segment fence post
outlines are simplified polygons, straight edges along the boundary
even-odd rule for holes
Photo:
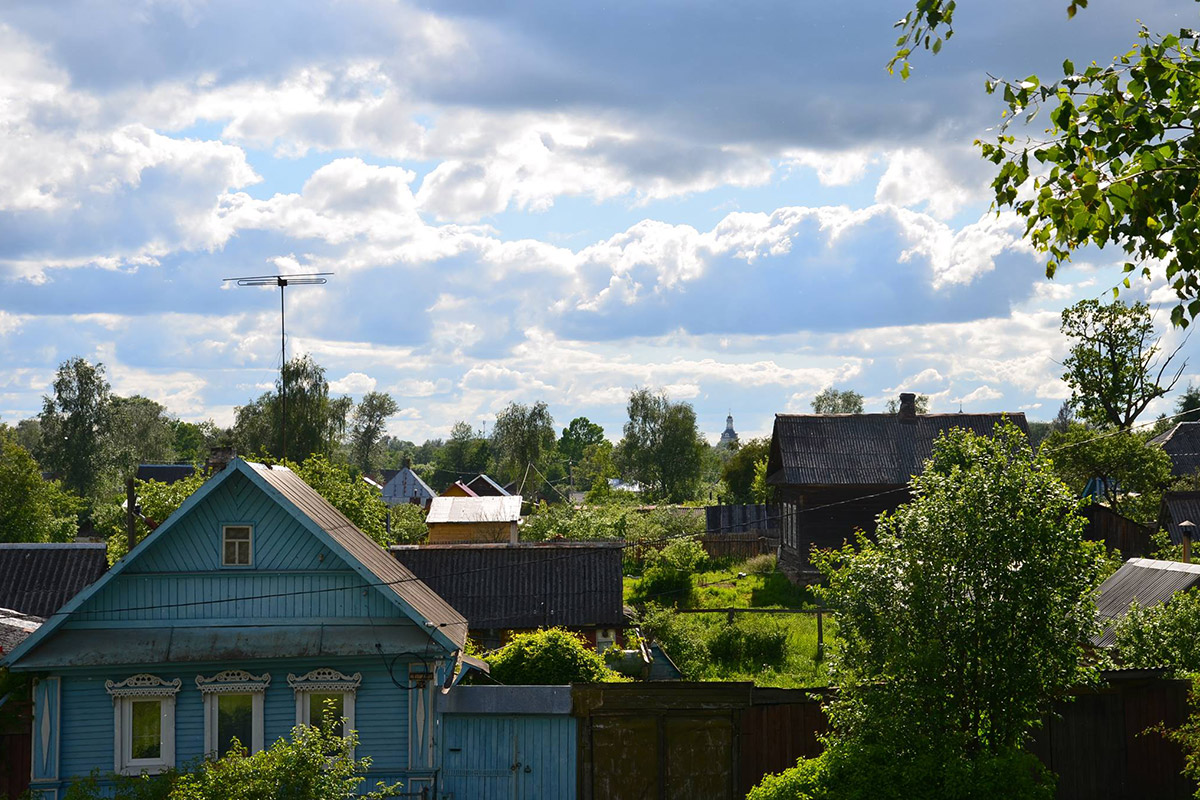
[[[818,640],[817,645],[817,658],[820,659],[823,657],[823,612],[819,608],[817,611],[817,636]]]

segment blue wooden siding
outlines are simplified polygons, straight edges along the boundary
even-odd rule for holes
[[[331,555],[321,542],[307,532],[298,530],[299,526],[294,517],[259,489],[243,474],[232,475],[198,504],[161,539],[126,568],[126,572],[182,572],[220,569],[221,526],[225,524],[248,523],[253,525],[254,570],[306,570],[345,569],[344,563]]]
[[[197,675],[209,676],[223,669],[242,668],[257,674],[268,671],[272,678],[264,699],[264,747],[289,735],[295,723],[295,694],[287,682],[288,673],[303,674],[319,667],[332,667],[346,674],[362,673],[362,680],[356,695],[355,726],[360,737],[356,757],[370,756],[373,763],[367,782],[404,780],[408,764],[407,722],[408,712],[407,690],[396,686],[379,658],[356,659],[301,659],[238,663],[83,671],[65,674],[62,679],[62,715],[64,735],[61,744],[61,776],[84,776],[96,768],[108,773],[113,767],[113,703],[104,686],[105,680],[120,681],[139,671],[148,671],[167,680],[179,678],[183,685],[176,697],[175,725],[177,765],[204,756],[203,699],[194,681]],[[407,686],[407,665],[402,661],[395,664],[395,679],[402,686]]]
[[[439,796],[462,800],[570,800],[576,796],[576,719],[563,715],[513,715],[445,714],[442,721],[442,769]]]

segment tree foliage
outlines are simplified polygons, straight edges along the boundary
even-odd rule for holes
[[[176,446],[177,420],[172,419],[161,404],[139,395],[128,397],[113,396],[110,401],[108,431],[104,442],[106,453],[105,459],[115,470],[118,481],[135,476],[139,463],[171,463],[177,459]]]
[[[234,436],[240,453],[264,453],[274,458],[281,458],[285,453],[289,458],[303,460],[312,454],[332,455],[346,430],[347,417],[353,405],[349,397],[330,397],[324,369],[306,354],[287,361],[273,392],[267,392],[245,406],[237,407],[235,414]],[[280,421],[286,403],[286,449],[282,446]],[[281,393],[286,385],[286,396],[281,403]]]
[[[874,781],[876,794],[849,792],[850,783],[825,797],[905,797],[915,790],[927,797],[978,797],[988,771],[1011,761],[1030,769],[1020,751],[1029,729],[1040,722],[1048,700],[1087,674],[1082,657],[1096,621],[1093,594],[1099,576],[1101,552],[1082,538],[1084,520],[1077,515],[1074,495],[1054,474],[1049,461],[1033,453],[1020,430],[1008,423],[997,427],[991,439],[958,429],[940,437],[922,475],[912,480],[913,501],[880,518],[876,541],[817,555],[816,562],[829,583],[821,592],[837,618],[838,638],[830,659],[832,679],[841,691],[828,710],[834,727],[827,766],[854,764]],[[1038,779],[1030,796],[1049,796]],[[970,782],[955,791],[951,779]]]
[[[1200,421],[1200,388],[1189,383],[1186,389],[1177,399],[1175,407],[1175,417],[1171,422],[1172,426],[1183,422],[1191,422]]]
[[[487,439],[478,434],[466,421],[457,421],[452,428],[450,437],[437,452],[434,461],[436,471],[432,486],[440,492],[461,478],[469,478],[486,470],[490,459],[490,448]]]
[[[78,525],[77,517],[84,503],[74,493],[64,489],[58,481],[43,480],[40,468],[29,452],[11,440],[0,429],[0,542],[70,542],[76,534]]]
[[[858,414],[863,413],[863,396],[859,393],[852,390],[839,390],[831,386],[826,388],[816,395],[811,404],[814,413],[819,414]]]
[[[1121,666],[1132,668],[1167,668],[1179,676],[1200,673],[1200,637],[1195,636],[1200,627],[1200,591],[1194,588],[1173,595],[1167,602],[1153,606],[1141,606],[1135,600],[1128,613],[1115,626],[1115,655]]]
[[[102,477],[106,464],[104,445],[110,426],[110,388],[103,363],[92,364],[76,356],[60,365],[52,386],[52,395],[44,397],[40,422],[42,447],[37,459],[49,470],[62,480],[64,486],[89,501],[95,501],[102,484]]]
[[[1164,355],[1154,329],[1153,321],[1147,304],[1137,302],[1130,306],[1119,300],[1106,305],[1094,299],[1085,299],[1062,311],[1062,331],[1073,343],[1063,364],[1065,371],[1063,379],[1072,390],[1070,403],[1081,418],[1096,425],[1109,425],[1123,429],[1129,429],[1149,403],[1169,392],[1182,374],[1186,361],[1172,375],[1166,371],[1179,349]]]
[[[583,459],[588,448],[598,445],[606,440],[603,427],[590,421],[587,417],[580,416],[573,419],[567,428],[562,429],[562,434],[558,442],[558,449],[560,456],[573,464],[579,464]]]
[[[545,475],[548,471],[548,463],[554,454],[556,443],[554,432],[554,421],[546,403],[540,401],[528,406],[514,402],[498,413],[491,440],[492,452],[497,468],[497,476],[502,482],[521,481],[531,464]]]
[[[735,451],[723,467],[721,478],[725,484],[727,495],[727,502],[735,504],[748,504],[757,502],[754,498],[754,480],[758,461],[769,456],[770,439],[763,437],[749,440]]]
[[[502,684],[515,685],[564,684],[578,682],[598,682],[621,681],[625,679],[606,665],[602,657],[587,646],[582,636],[562,628],[554,627],[534,632],[517,634],[500,650],[488,658],[491,677]]]
[[[353,420],[350,430],[350,444],[352,463],[365,475],[374,474],[377,465],[379,445],[384,433],[384,427],[387,419],[397,413],[399,408],[395,400],[387,393],[373,391],[366,393],[354,410]]]
[[[1071,423],[1066,432],[1051,432],[1043,442],[1043,451],[1052,462],[1055,473],[1075,492],[1082,493],[1092,479],[1097,479],[1105,501],[1114,511],[1144,524],[1153,524],[1157,517],[1162,492],[1170,485],[1172,463],[1169,456],[1159,447],[1149,443],[1149,434],[1136,431],[1122,431],[1118,429],[1097,430],[1078,423]]]
[[[644,387],[631,392],[627,407],[629,420],[624,426],[624,436],[617,448],[616,459],[623,476],[638,482],[654,496],[673,502],[682,502],[694,498],[700,476],[705,445],[697,428],[695,413],[691,405],[683,402],[672,402],[664,392],[656,393]]]
[[[389,509],[390,519],[391,541],[398,544],[415,544],[425,539],[428,534],[428,529],[425,510],[419,505],[405,503],[393,506]]]

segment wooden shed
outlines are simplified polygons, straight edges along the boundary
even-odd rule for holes
[[[522,497],[518,496],[484,497],[449,497],[442,495],[432,501],[426,521],[429,528],[429,543],[482,542],[517,542]]]

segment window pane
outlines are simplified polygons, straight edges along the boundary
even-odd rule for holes
[[[157,700],[131,700],[131,759],[157,759],[161,757],[161,702]]]
[[[226,541],[224,545],[224,550],[223,563],[228,565],[237,563],[237,543],[232,541]]]
[[[251,540],[251,528],[247,526],[223,527],[223,540],[222,553],[223,565],[248,565],[252,562],[250,558]]]
[[[253,714],[253,698],[251,694],[219,694],[217,700],[217,729],[218,755],[223,756],[232,749],[232,742],[235,738],[248,753],[252,746]]]
[[[308,695],[309,701],[309,716],[310,724],[316,726],[322,726],[329,703],[332,703],[332,715],[335,722],[334,729],[338,734],[343,734],[341,719],[343,715],[343,696],[340,692],[335,694],[321,693],[311,693]]]

